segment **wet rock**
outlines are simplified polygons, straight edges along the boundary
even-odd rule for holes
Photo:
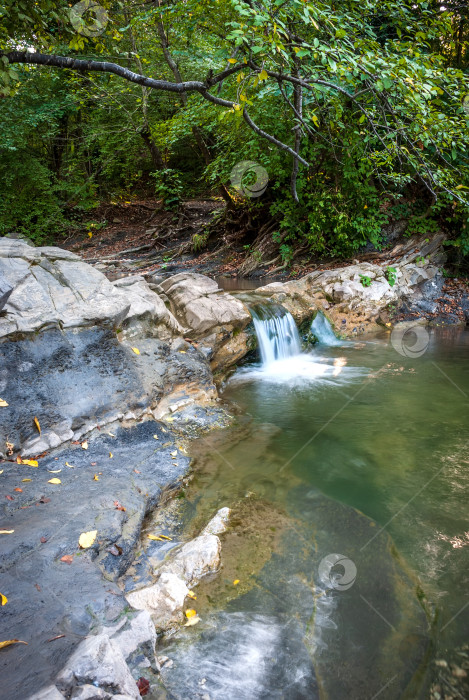
[[[231,511],[229,507],[221,508],[202,531],[201,535],[217,535],[221,534],[226,531],[228,524]]]
[[[105,634],[101,634],[83,641],[69,659],[66,666],[58,675],[56,681],[57,687],[67,694],[73,693],[78,686],[94,685],[109,691],[114,695],[118,693],[126,695],[135,700],[139,699],[140,695],[137,687],[118,645]]]
[[[152,586],[131,593],[127,595],[127,600],[131,606],[137,609],[144,610],[151,614],[155,627],[158,631],[165,630],[179,623],[183,620],[183,615],[182,610],[184,602],[189,590],[184,581],[176,574],[167,572],[163,572],[156,583]]]
[[[181,547],[173,557],[169,563],[165,563],[159,570],[176,575],[185,582],[187,586],[194,586],[200,579],[209,574],[216,572],[220,565],[220,556],[221,546],[219,538],[214,535],[211,534],[207,535],[202,535],[190,541]]]

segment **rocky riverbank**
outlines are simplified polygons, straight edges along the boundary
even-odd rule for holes
[[[182,541],[180,527],[159,529],[150,554],[140,547],[147,517],[163,510],[162,504],[183,485],[189,466],[187,439],[230,421],[218,401],[216,380],[253,349],[249,310],[242,299],[223,292],[211,278],[192,272],[122,276],[113,281],[73,253],[55,247],[35,248],[22,241],[0,238],[0,474],[3,506],[0,512],[1,585],[2,640],[20,640],[0,651],[1,697],[50,699],[135,698],[141,695],[136,683],[141,677],[160,693],[158,673],[163,662],[154,656],[156,634],[182,623],[192,588],[204,574],[216,572],[220,562],[220,544],[214,524],[189,544]],[[300,280],[266,285],[248,298],[281,303],[299,323],[308,322],[321,309],[343,336],[356,336],[381,326],[390,329],[405,305],[419,315],[441,295],[441,237],[427,242],[409,241],[394,259],[380,265],[367,263],[310,273]],[[79,543],[82,533],[94,533],[91,545],[83,548]],[[129,566],[142,571],[129,586]]]

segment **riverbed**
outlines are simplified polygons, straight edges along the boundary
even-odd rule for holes
[[[467,524],[469,368],[468,363],[469,333],[465,328],[420,330],[422,341],[410,358],[404,345],[393,344],[388,331],[360,341],[318,345],[306,352],[244,365],[226,383],[221,396],[238,418],[232,428],[209,435],[193,444],[194,476],[183,506],[189,530],[195,531],[218,508],[229,505],[233,510],[233,524],[223,539],[223,567],[218,577],[200,586],[196,606],[202,622],[183,630],[167,641],[166,653],[175,664],[163,673],[165,685],[177,697],[225,698],[378,698],[425,697],[434,659],[449,656],[466,641],[469,618],[467,560],[469,537]]]

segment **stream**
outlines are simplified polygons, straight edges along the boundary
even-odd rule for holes
[[[234,425],[193,442],[194,476],[181,505],[188,532],[194,533],[222,506],[233,508],[230,529],[221,537],[223,567],[218,575],[197,587],[196,609],[202,621],[196,626],[183,628],[166,640],[164,652],[174,663],[161,671],[171,698],[213,700],[253,700],[260,698],[396,699],[422,697],[433,658],[443,658],[466,641],[469,617],[467,550],[469,539],[467,520],[469,368],[467,361],[469,333],[465,328],[425,330],[425,348],[412,358],[397,352],[386,331],[360,342],[337,340],[324,317],[316,317],[312,330],[319,342],[304,353],[293,318],[280,307],[252,308],[261,360],[238,369],[225,385],[221,396],[236,415]]]

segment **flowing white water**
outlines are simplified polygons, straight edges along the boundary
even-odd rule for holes
[[[290,386],[301,386],[329,382],[347,381],[362,373],[358,368],[345,368],[347,362],[346,358],[340,357],[333,359],[302,351],[300,336],[294,320],[290,313],[281,306],[272,304],[259,304],[251,308],[261,359],[261,367],[253,366],[239,370],[230,381],[243,382],[259,379],[272,383],[286,383]],[[342,344],[334,336],[331,329],[332,337],[336,340],[336,344]]]
[[[259,306],[251,308],[255,328],[258,340],[262,363],[267,366],[278,360],[282,360],[299,355],[301,351],[300,337],[294,320],[290,313],[280,306],[272,305]]]
[[[344,344],[344,341],[339,340],[335,335],[330,323],[324,315],[320,312],[318,312],[315,317],[311,325],[311,332],[316,338],[318,343],[322,345],[335,346],[340,346]]]

